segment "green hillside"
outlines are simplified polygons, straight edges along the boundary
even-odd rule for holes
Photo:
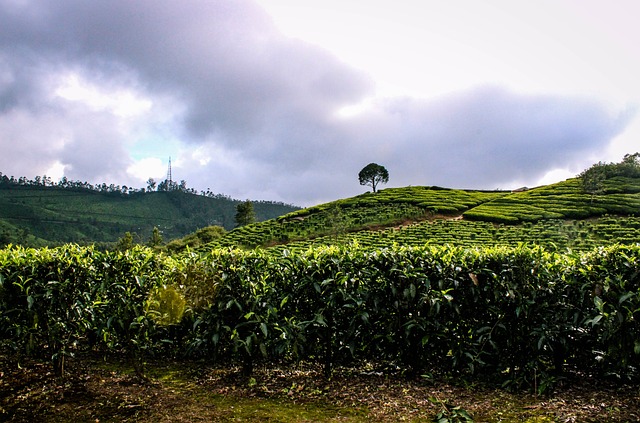
[[[580,178],[575,178],[562,182],[527,191],[515,193],[478,206],[464,213],[466,219],[507,223],[534,222],[544,219],[580,219],[603,216],[607,214],[624,215],[632,215],[640,213],[640,178],[635,178],[617,176],[603,182],[602,191],[597,195],[584,192]]]
[[[83,188],[63,188],[55,186],[40,186],[9,184],[0,184],[0,244],[11,242],[25,245],[40,246],[70,242],[83,243],[109,243],[117,241],[125,232],[136,232],[139,242],[146,242],[155,226],[159,228],[165,240],[182,237],[200,228],[217,224],[228,230],[234,228],[236,208],[240,201],[220,196],[211,197],[178,190],[128,193],[116,192],[104,192]],[[297,209],[293,206],[272,202],[253,202],[257,220],[268,220]]]
[[[464,246],[536,244],[552,248],[587,250],[595,246],[617,243],[634,244],[640,241],[640,177],[613,176],[603,181],[597,193],[586,191],[579,177],[521,192],[459,190],[436,187],[410,187],[385,189],[292,212],[278,218],[237,228],[208,243],[205,248],[226,247],[289,249],[321,245],[350,243],[381,248],[396,244],[403,245],[446,244]]]
[[[260,222],[234,229],[211,243],[207,246],[235,247],[266,247],[298,241],[306,241],[326,236],[333,237],[349,232],[367,231],[396,225],[401,223],[416,222],[432,219],[438,216],[458,216],[463,212],[483,203],[505,196],[509,192],[499,191],[470,191],[432,187],[407,187],[403,188],[391,188],[336,201],[292,212],[271,220]]]
[[[435,186],[415,186],[385,189],[302,209],[280,203],[253,202],[257,222],[234,229],[239,201],[208,193],[197,194],[192,190],[177,188],[167,191],[149,191],[103,185],[93,187],[77,182],[65,182],[67,186],[45,185],[42,181],[10,180],[4,176],[0,179],[0,245],[11,242],[34,246],[66,243],[113,243],[126,232],[135,232],[138,237],[134,242],[145,243],[156,226],[160,230],[169,252],[220,247],[261,248],[306,248],[311,245],[351,243],[381,247],[397,244],[402,245],[447,244],[463,246],[537,244],[552,248],[587,249],[616,242],[628,244],[640,242],[640,154],[625,155],[621,163],[597,163],[576,177],[558,183],[517,192],[449,189]]]

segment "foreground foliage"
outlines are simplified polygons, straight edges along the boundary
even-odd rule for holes
[[[285,251],[278,255],[257,251],[214,250],[204,255],[164,256],[142,246],[122,252],[106,252],[70,245],[53,249],[27,249],[16,247],[0,250],[0,342],[17,353],[50,358],[58,375],[64,373],[65,357],[85,349],[127,353],[137,374],[144,378],[143,357],[164,356],[203,358],[216,362],[234,360],[242,364],[244,374],[249,376],[258,362],[311,360],[321,364],[327,377],[337,364],[357,365],[375,359],[410,374],[444,374],[490,381],[508,388],[547,392],[565,377],[566,370],[621,380],[638,381],[640,360],[640,246],[615,246],[582,253],[561,254],[536,247],[465,249],[439,246],[401,247],[374,250],[357,247],[322,247],[296,253]]]

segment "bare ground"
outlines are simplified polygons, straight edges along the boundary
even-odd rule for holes
[[[325,379],[320,368],[310,365],[285,365],[273,368],[257,368],[251,379],[242,378],[238,368],[214,366],[196,362],[153,361],[146,364],[150,383],[134,376],[129,364],[116,358],[86,357],[70,360],[65,377],[55,377],[47,363],[31,360],[18,362],[14,357],[0,355],[0,421],[15,422],[229,422],[233,421],[266,422],[343,421],[351,422],[372,421],[431,421],[446,403],[465,409],[479,422],[640,422],[640,386],[603,383],[587,378],[574,378],[549,396],[538,396],[528,393],[513,393],[476,384],[466,386],[454,381],[406,378],[373,371],[364,372],[346,368],[338,368],[331,379]]]

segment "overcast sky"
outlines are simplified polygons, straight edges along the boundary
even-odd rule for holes
[[[172,1],[0,0],[0,173],[30,177],[46,174],[57,180],[64,175],[73,180],[145,187],[147,178],[164,179],[171,156],[173,180],[186,180],[189,187],[225,194],[238,199],[272,200],[306,206],[359,194],[369,189],[358,184],[357,172],[372,161],[387,167],[390,175],[388,186],[437,185],[455,188],[508,189],[560,181],[599,161],[620,161],[624,154],[640,151],[640,24],[640,2],[633,0],[413,0],[284,0]]]

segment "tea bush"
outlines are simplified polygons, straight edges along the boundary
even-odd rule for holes
[[[113,254],[75,246],[39,250],[11,247],[0,251],[0,343],[20,354],[46,354],[59,369],[60,359],[77,351],[93,349],[131,355],[135,368],[142,375],[141,356],[157,354],[238,361],[248,375],[257,362],[276,362],[282,360],[311,360],[322,364],[328,376],[336,364],[385,363],[415,374],[426,371],[480,378],[515,388],[550,389],[566,370],[637,381],[640,359],[640,246],[613,245],[582,252],[561,252],[533,246],[463,248],[449,245],[393,246],[375,249],[356,244],[312,247],[305,250],[260,250],[216,249],[207,253],[168,257],[143,247]],[[157,318],[171,313],[175,304],[184,304],[182,320]]]

